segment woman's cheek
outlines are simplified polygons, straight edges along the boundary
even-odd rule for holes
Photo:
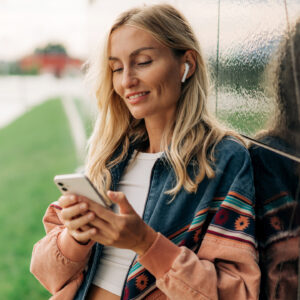
[[[123,98],[122,91],[120,83],[120,80],[116,78],[117,79],[113,79],[113,88],[117,95],[118,95],[122,98]]]

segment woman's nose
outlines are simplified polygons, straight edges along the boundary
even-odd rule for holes
[[[123,71],[122,84],[123,88],[127,88],[126,89],[130,88],[134,86],[138,83],[138,80],[136,76],[132,70],[128,69]]]

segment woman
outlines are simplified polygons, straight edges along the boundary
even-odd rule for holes
[[[257,299],[260,273],[257,264],[254,236],[253,191],[253,181],[249,154],[240,141],[218,126],[207,110],[208,77],[198,42],[189,24],[179,12],[169,5],[156,5],[137,9],[132,9],[122,14],[113,26],[108,37],[102,64],[102,72],[97,92],[100,115],[91,138],[86,170],[89,177],[98,188],[104,198],[115,203],[114,212],[76,195],[60,198],[59,203],[50,206],[44,218],[47,235],[35,245],[30,269],[46,288],[58,299],[184,299]]]

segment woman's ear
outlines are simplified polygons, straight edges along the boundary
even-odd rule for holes
[[[196,67],[196,58],[195,51],[193,50],[187,50],[184,55],[182,59],[183,65],[182,78],[182,82],[185,82],[185,80],[192,76],[195,71]]]

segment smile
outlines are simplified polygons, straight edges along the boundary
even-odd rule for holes
[[[149,93],[150,92],[142,92],[140,93],[139,93],[129,96],[128,97],[129,100],[132,100],[145,95]]]

